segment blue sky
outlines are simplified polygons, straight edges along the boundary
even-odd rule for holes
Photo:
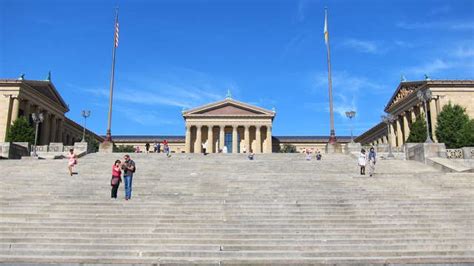
[[[275,108],[277,113],[273,126],[274,135],[329,135],[326,50],[323,37],[324,7],[329,8],[329,27],[332,61],[336,135],[350,135],[350,123],[343,115],[349,108],[358,111],[354,122],[354,134],[359,134],[379,122],[384,106],[398,85],[402,74],[409,80],[421,80],[426,72],[432,79],[474,79],[474,1],[423,1],[395,0],[379,1],[285,1],[281,0],[203,1],[152,1],[148,0],[128,1],[82,1],[0,0],[0,78],[16,78],[24,72],[27,79],[44,79],[50,69],[54,84],[70,107],[68,117],[81,122],[80,110],[87,109],[93,111],[87,125],[98,134],[106,134],[108,97],[113,37],[114,6],[120,6],[120,42],[117,52],[114,108],[112,134],[184,135],[184,127],[181,110],[224,99],[228,88],[235,99],[270,109]]]

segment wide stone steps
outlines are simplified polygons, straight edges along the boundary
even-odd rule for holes
[[[256,161],[248,161],[244,155],[224,154],[199,155],[175,154],[169,159],[162,154],[132,154],[138,169],[134,179],[133,199],[127,202],[123,200],[123,183],[120,187],[118,200],[110,200],[110,175],[112,162],[125,154],[92,154],[79,159],[77,169],[78,175],[71,177],[67,175],[67,160],[11,161],[0,161],[3,175],[0,179],[0,264],[28,263],[95,264],[167,264],[240,265],[269,264],[273,265],[335,263],[381,264],[390,263],[474,263],[474,236],[473,225],[474,179],[472,174],[445,174],[425,165],[408,161],[379,161],[374,178],[358,175],[357,160],[345,155],[323,155],[323,161],[306,161],[302,154],[262,154],[256,156]]]

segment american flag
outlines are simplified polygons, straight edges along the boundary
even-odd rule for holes
[[[114,42],[115,47],[118,47],[119,41],[119,27],[118,16],[116,19],[115,27]]]

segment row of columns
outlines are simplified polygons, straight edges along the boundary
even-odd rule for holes
[[[250,127],[255,127],[255,148],[252,152],[259,153],[272,153],[272,143],[271,138],[272,134],[271,127],[267,125],[263,126],[258,125],[254,126],[246,125],[233,125],[229,126],[221,125],[213,126],[215,125],[187,125],[185,139],[185,149],[187,153],[191,153],[191,148],[193,144],[194,153],[199,153],[202,149],[202,128],[206,126],[208,130],[207,143],[207,151],[210,152],[214,151],[214,132],[214,127],[218,127],[219,131],[218,146],[216,150],[222,150],[225,145],[225,127],[232,127],[232,153],[237,153],[239,144],[238,141],[238,127],[244,127],[244,145],[249,153],[251,149],[250,134]],[[266,127],[266,135],[265,144],[262,151],[262,128]],[[192,135],[191,128],[196,127],[196,135],[195,142],[192,143]]]
[[[44,108],[42,108],[36,104],[32,104],[30,100],[22,99],[17,96],[9,96],[9,109],[7,120],[7,130],[14,122],[20,115],[20,110],[24,111],[21,115],[25,117],[29,120],[33,113],[43,113],[44,120],[40,125],[40,129],[38,139],[38,143],[41,145],[46,145],[52,142],[62,142],[66,144],[72,144],[72,139],[68,138],[68,134],[64,132],[64,118],[53,113]]]
[[[434,98],[429,101],[428,106],[428,110],[425,109],[423,104],[416,105],[406,111],[402,112],[396,116],[394,122],[390,124],[390,133],[388,137],[390,140],[392,146],[396,147],[400,147],[407,142],[408,137],[410,133],[411,126],[415,121],[418,116],[421,116],[421,119],[425,119],[425,113],[429,112],[430,119],[430,123],[431,124],[427,125],[430,129],[432,139],[437,142],[435,131],[437,124],[437,117],[440,110],[439,109],[437,99]],[[379,144],[384,144],[389,143],[385,131],[384,135],[377,138],[370,143],[370,144],[374,145]]]

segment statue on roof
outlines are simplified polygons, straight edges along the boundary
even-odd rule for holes
[[[402,74],[401,77],[401,82],[406,82],[407,80],[405,76],[405,75]]]
[[[428,81],[432,79],[426,74],[424,74],[425,80]]]
[[[232,97],[230,89],[228,89],[226,97],[226,99],[232,99]]]
[[[21,73],[20,78],[19,76],[18,80],[24,80],[25,74],[23,73]]]
[[[50,81],[51,81],[51,71],[49,71],[48,74],[47,79],[45,80]]]

